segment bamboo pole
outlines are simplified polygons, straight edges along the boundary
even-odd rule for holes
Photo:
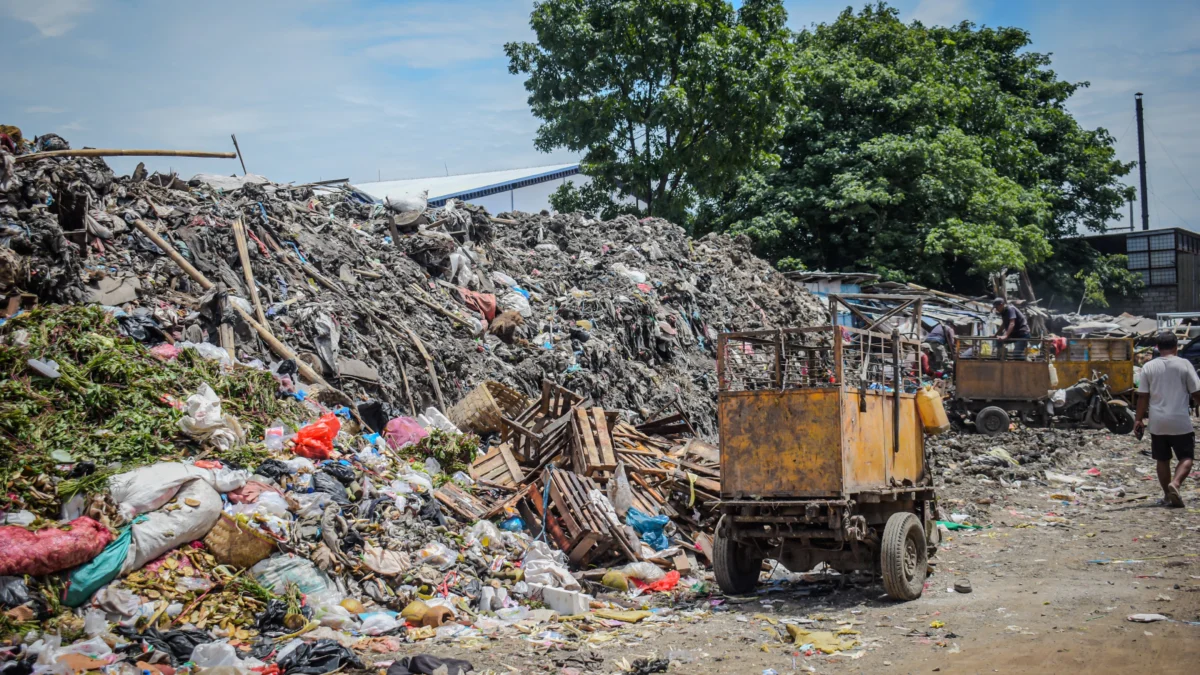
[[[228,152],[214,152],[179,150],[129,149],[90,149],[73,149],[49,151],[16,156],[14,160],[18,163],[34,161],[45,158],[60,157],[94,157],[117,156],[155,156],[217,158],[232,159],[237,158],[237,154]]]
[[[267,321],[257,290],[249,257],[246,236],[242,222],[240,218],[235,220],[232,226],[248,292],[252,301],[258,321],[265,326]]]

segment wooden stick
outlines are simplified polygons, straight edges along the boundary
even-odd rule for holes
[[[402,323],[401,325],[425,360],[427,368],[439,403],[440,409],[444,412],[447,410],[440,386],[433,360],[417,334],[406,325]]]
[[[247,286],[248,292],[253,303],[258,321],[264,325],[268,323],[257,290],[249,258],[246,236],[243,224],[240,218],[234,221],[232,227]]]
[[[411,391],[404,361],[399,354],[395,343],[390,336],[385,331],[381,331],[391,348],[392,352],[398,363],[401,372],[405,393],[410,405],[410,415],[414,416],[418,413]]]
[[[127,149],[68,149],[42,152],[16,156],[15,161],[19,163],[54,157],[93,157],[116,156],[157,156],[219,158],[232,159],[237,158],[237,154],[229,152],[215,152],[176,150]]]
[[[414,284],[410,284],[410,288],[413,292],[412,298],[449,319],[457,324],[468,325],[467,319],[437,304],[428,298],[425,292]]]

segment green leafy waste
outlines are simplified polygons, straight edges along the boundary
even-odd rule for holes
[[[53,306],[18,315],[0,328],[0,465],[0,509],[20,508],[55,516],[60,501],[75,492],[91,490],[118,466],[123,469],[200,454],[201,448],[181,431],[182,403],[205,381],[221,397],[223,412],[237,416],[250,440],[262,438],[265,425],[277,418],[291,423],[305,415],[296,401],[276,398],[277,384],[268,372],[239,367],[225,374],[218,363],[206,361],[192,350],[184,350],[175,361],[163,362],[134,340],[119,336],[116,320],[97,307]],[[74,460],[95,462],[100,477],[61,481],[56,480],[58,462],[50,456],[55,450],[67,452]],[[260,442],[205,456],[242,466],[254,466],[268,456]],[[62,375],[55,380],[37,375],[28,365],[29,359],[55,360]]]
[[[443,475],[449,476],[458,471],[468,472],[470,464],[474,459],[480,443],[479,437],[473,434],[450,434],[434,427],[427,436],[410,448],[410,454],[419,457],[434,457],[441,466]]]

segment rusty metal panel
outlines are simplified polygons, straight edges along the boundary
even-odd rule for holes
[[[885,487],[888,461],[887,454],[891,452],[892,442],[892,407],[894,399],[879,392],[867,392],[847,391],[843,405],[842,424],[845,452],[843,459],[844,483],[847,494],[869,489]],[[862,412],[861,405],[864,397],[866,410]]]
[[[1032,362],[1020,360],[959,360],[956,366],[955,378],[956,394],[962,398],[982,400],[1013,400],[1030,401],[1045,397],[1050,386],[1048,365],[1044,362]]]
[[[912,485],[919,484],[925,476],[924,433],[916,406],[916,398],[912,395],[902,395],[901,402],[900,449],[891,455],[891,464],[888,475],[889,481],[901,485]]]
[[[787,390],[767,391],[724,392],[719,395],[719,420],[721,447],[722,498],[767,497],[820,497],[840,495],[842,483],[841,443],[839,417],[839,394],[837,390]]]

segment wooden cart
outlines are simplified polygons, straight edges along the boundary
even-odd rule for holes
[[[790,571],[805,572],[822,562],[839,571],[880,571],[888,595],[907,601],[921,596],[928,558],[937,536],[933,509],[934,491],[924,452],[924,434],[914,397],[919,385],[919,342],[891,334],[837,326],[727,333],[718,339],[719,417],[721,444],[721,515],[714,543],[714,569],[719,586],[729,594],[745,593],[755,587],[764,558],[774,558]]]

